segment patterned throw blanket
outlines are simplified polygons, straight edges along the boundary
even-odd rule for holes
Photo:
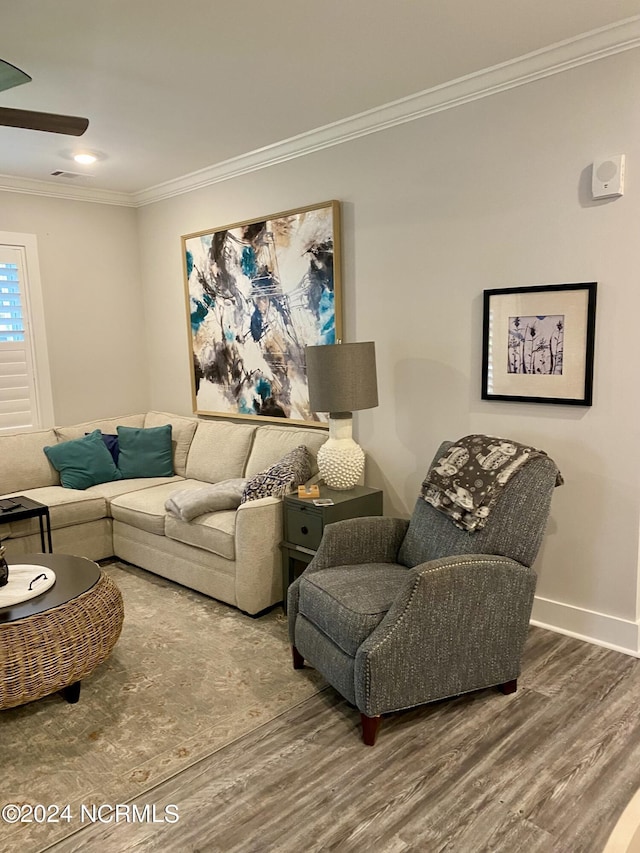
[[[531,459],[546,455],[543,451],[514,442],[486,435],[468,435],[454,443],[431,470],[422,485],[422,496],[424,500],[451,518],[458,527],[469,532],[474,532],[484,527],[493,506],[500,496],[506,484],[517,471]],[[559,471],[556,480],[556,486],[562,485],[563,479]]]

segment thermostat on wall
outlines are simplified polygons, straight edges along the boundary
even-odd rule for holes
[[[622,196],[624,191],[625,154],[619,154],[593,162],[592,183],[592,195],[594,199],[607,197]]]

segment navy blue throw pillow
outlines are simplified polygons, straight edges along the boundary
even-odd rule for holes
[[[117,435],[107,434],[101,433],[101,437],[103,441],[110,453],[116,466],[118,465],[119,453],[119,444]],[[89,433],[85,433],[87,436]]]

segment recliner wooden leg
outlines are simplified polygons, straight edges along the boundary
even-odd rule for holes
[[[499,684],[499,688],[503,694],[508,695],[516,692],[517,688],[517,679],[513,679],[500,685]]]
[[[304,668],[304,657],[300,653],[295,646],[291,646],[293,661],[293,669],[300,669]]]
[[[374,746],[381,721],[381,716],[370,717],[361,712],[362,734],[362,738],[365,745]]]

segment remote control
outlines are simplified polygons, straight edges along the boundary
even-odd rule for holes
[[[20,506],[20,503],[14,499],[8,498],[10,499],[0,499],[0,511],[8,511]]]

